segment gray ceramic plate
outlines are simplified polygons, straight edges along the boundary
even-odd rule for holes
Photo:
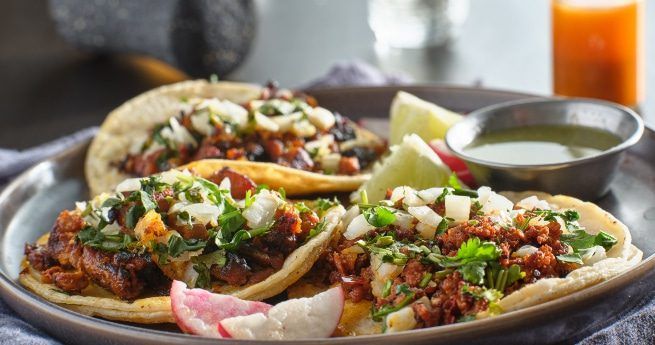
[[[655,166],[655,132],[648,128],[641,142],[629,151],[609,194],[597,202],[600,206],[610,211],[631,228],[635,245],[643,250],[646,258],[638,267],[612,280],[548,303],[484,320],[388,335],[329,339],[314,341],[296,342],[310,344],[371,344],[383,341],[396,344],[413,343],[447,344],[460,343],[549,343],[574,341],[612,322],[621,313],[638,306],[654,287],[655,243],[652,232],[655,227]],[[100,320],[77,314],[42,300],[24,289],[16,283],[24,243],[33,241],[49,229],[60,210],[72,207],[74,201],[88,198],[83,175],[83,157],[88,143],[84,143],[36,166],[16,179],[0,196],[0,292],[8,304],[31,323],[67,343],[76,344],[165,344],[182,343],[187,344],[246,343],[234,341],[220,341],[175,333],[174,327],[149,328]],[[324,106],[356,118],[370,117],[385,118],[388,113],[388,106],[398,87],[344,88],[312,92]],[[433,86],[411,86],[403,89],[457,111],[466,112],[495,103],[529,97],[528,95],[490,90]]]

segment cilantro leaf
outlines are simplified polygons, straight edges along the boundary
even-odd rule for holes
[[[395,214],[389,209],[385,207],[381,206],[377,206],[370,208],[363,211],[363,215],[369,224],[376,227],[383,227],[388,225],[394,222],[396,218]]]
[[[473,261],[462,265],[458,270],[462,273],[463,279],[477,285],[481,285],[484,281],[485,269],[487,265],[485,261]]]
[[[580,255],[581,254],[575,253],[571,253],[569,254],[565,254],[556,256],[557,259],[562,262],[570,263],[574,263],[582,265],[584,264]]]
[[[170,237],[168,243],[168,254],[172,257],[176,257],[180,256],[184,252],[189,251],[193,251],[201,249],[206,246],[207,242],[197,239],[193,239],[185,240],[180,236],[176,235]]]
[[[134,229],[139,220],[145,213],[145,209],[143,206],[139,205],[134,205],[129,208],[127,213],[126,216],[125,223],[126,227],[131,228],[129,229]]]
[[[582,229],[578,229],[567,234],[563,234],[560,236],[560,240],[570,246],[576,254],[577,253],[583,250],[588,249],[596,245],[601,246],[606,250],[608,250],[617,243],[617,239],[613,236],[607,233],[600,231],[596,236],[588,233]]]

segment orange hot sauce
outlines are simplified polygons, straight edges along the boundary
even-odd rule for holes
[[[588,97],[605,99],[633,107],[637,106],[643,98],[644,87],[643,64],[643,0],[552,0],[553,71],[554,91],[557,95]]]

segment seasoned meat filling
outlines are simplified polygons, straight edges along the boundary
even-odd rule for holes
[[[353,122],[340,115],[318,106],[315,99],[303,94],[294,94],[286,90],[280,90],[269,85],[262,93],[261,98],[241,105],[215,99],[191,99],[182,101],[180,115],[155,127],[141,148],[130,153],[119,164],[121,171],[138,176],[146,176],[194,161],[209,158],[271,162],[297,169],[330,174],[349,175],[357,174],[371,165],[385,150],[384,143],[363,137]]]

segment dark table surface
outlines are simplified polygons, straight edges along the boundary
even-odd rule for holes
[[[465,85],[481,84],[486,87],[509,89],[546,95],[551,93],[549,0],[471,0],[469,19],[462,28],[460,38],[447,48],[427,50],[386,50],[375,47],[373,35],[366,22],[366,0],[286,0],[283,6],[271,0],[255,0],[259,18],[257,32],[250,54],[239,68],[226,78],[256,82],[274,79],[289,87],[295,87],[310,79],[324,74],[333,63],[341,60],[360,59],[379,67],[385,71],[405,73],[418,82],[435,82]],[[131,56],[99,56],[75,50],[56,35],[54,25],[48,16],[47,0],[2,0],[3,9],[0,13],[0,142],[0,148],[26,148],[101,122],[109,111],[136,94],[159,85],[186,79],[185,74],[154,59]],[[647,11],[647,84],[655,87],[655,58],[653,53],[655,32],[655,11],[649,3]],[[655,88],[651,87],[641,110],[649,123],[655,117]]]

